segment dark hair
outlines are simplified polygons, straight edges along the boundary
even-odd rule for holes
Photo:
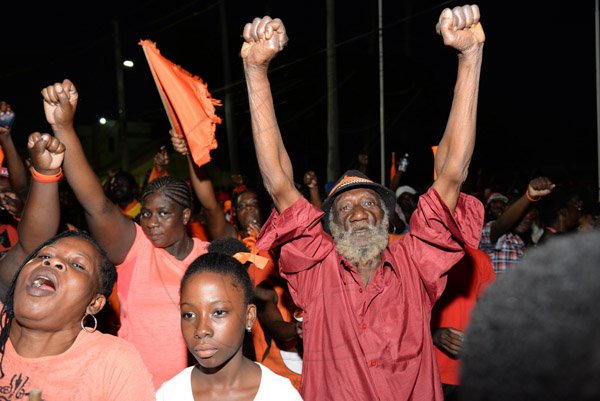
[[[227,237],[214,240],[209,244],[207,251],[210,253],[218,253],[226,255],[231,256],[239,252],[250,252],[250,251],[243,241],[230,237]]]
[[[581,197],[576,191],[570,190],[563,188],[557,188],[551,193],[541,199],[543,200],[539,203],[540,219],[545,225],[551,225],[557,222],[561,210],[567,208],[571,200]]]
[[[222,253],[214,252],[210,252],[200,256],[193,261],[187,269],[181,281],[180,292],[191,276],[204,272],[209,272],[216,273],[223,276],[229,276],[233,279],[234,285],[238,286],[242,289],[244,296],[244,305],[250,304],[253,298],[253,286],[249,275],[246,268],[238,261],[232,257]]]
[[[140,197],[141,203],[143,204],[149,196],[157,193],[161,193],[171,201],[180,206],[182,210],[188,208],[191,210],[193,205],[193,199],[191,189],[185,180],[170,176],[163,176],[151,181],[146,187]]]
[[[4,377],[4,373],[2,367],[2,363],[5,351],[5,346],[9,336],[12,323],[14,316],[14,294],[17,280],[25,265],[37,256],[41,249],[56,242],[62,238],[73,237],[81,238],[92,244],[100,254],[102,262],[98,269],[99,279],[99,285],[98,292],[108,298],[112,292],[117,277],[117,273],[114,264],[109,260],[105,251],[94,238],[84,231],[72,231],[68,230],[62,232],[47,240],[40,245],[28,256],[23,261],[17,270],[4,296],[2,309],[0,315],[1,319],[0,324],[0,377]]]
[[[250,193],[255,195],[259,203],[258,207],[261,216],[263,220],[269,216],[270,210],[270,206],[271,202],[269,197],[265,192],[258,189],[249,187],[233,195],[231,203],[232,211],[234,212],[232,216],[237,217],[237,208],[239,201],[239,199],[243,194]],[[237,219],[235,217],[235,223],[238,224]]]
[[[600,399],[600,314],[597,309],[600,304],[600,270],[598,266],[600,259],[600,231],[590,231],[558,237],[551,243],[547,243],[531,250],[522,261],[518,268],[507,272],[488,288],[473,311],[462,350],[461,376],[463,401],[528,401],[567,400],[572,401]]]

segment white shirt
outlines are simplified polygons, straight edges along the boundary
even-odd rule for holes
[[[302,401],[303,399],[288,378],[278,375],[262,364],[255,362],[260,367],[262,372],[260,385],[254,401]],[[194,401],[191,382],[191,375],[194,367],[190,366],[179,373],[171,379],[163,383],[156,392],[156,401]]]

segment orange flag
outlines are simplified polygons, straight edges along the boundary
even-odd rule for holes
[[[394,180],[397,170],[396,165],[395,152],[392,152],[391,162],[390,173],[390,183]]]
[[[220,106],[221,102],[211,97],[206,85],[199,76],[195,76],[163,57],[153,41],[142,40],[138,43],[143,47],[144,52],[172,127],[178,135],[186,139],[192,158],[198,166],[205,164],[211,160],[210,151],[217,148],[217,143],[215,135],[216,124],[222,123],[222,119],[215,114],[215,106]]]

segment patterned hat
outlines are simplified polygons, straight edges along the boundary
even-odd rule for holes
[[[330,191],[327,198],[322,203],[321,208],[325,213],[322,220],[325,231],[329,233],[329,216],[330,210],[337,196],[342,193],[349,190],[359,188],[366,188],[374,190],[382,199],[389,213],[391,218],[395,212],[396,199],[394,193],[387,188],[373,181],[358,170],[348,170],[334,185]]]

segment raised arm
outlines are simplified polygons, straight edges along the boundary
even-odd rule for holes
[[[9,181],[12,189],[16,194],[20,196],[23,202],[27,196],[28,187],[27,172],[23,161],[17,151],[12,138],[12,128],[0,126],[0,146],[4,152],[7,168],[9,172]],[[0,112],[6,113],[12,111],[11,105],[6,102],[2,101],[0,103]]]
[[[178,137],[174,130],[170,130],[173,146],[176,151],[187,157],[189,172],[193,190],[196,196],[205,210],[206,214],[208,235],[210,240],[227,237],[237,238],[237,231],[235,227],[226,220],[225,215],[222,208],[217,201],[212,182],[204,167],[198,167],[191,158],[185,139]]]
[[[101,183],[87,160],[74,127],[74,117],[78,100],[78,94],[74,84],[67,79],[60,83],[56,83],[47,87],[42,90],[44,109],[47,121],[52,127],[54,133],[66,147],[66,152],[63,167],[68,182],[85,212],[86,220],[91,234],[97,239],[107,252],[110,259],[114,264],[119,264],[124,260],[135,239],[135,223],[122,214],[117,207],[106,197]]]
[[[271,61],[285,46],[288,40],[284,25],[280,19],[275,19],[265,16],[245,25],[243,32],[244,43],[241,50],[241,56],[243,60],[248,93],[254,144],[259,167],[265,187],[272,198],[277,209],[281,212],[293,204],[301,195],[294,185],[293,172],[289,156],[285,148],[277,122],[268,77],[268,68]]]
[[[551,193],[555,186],[548,177],[538,177],[531,180],[528,185],[526,192],[520,198],[515,201],[503,212],[501,216],[492,223],[490,229],[490,240],[493,245],[500,237],[509,231],[522,219],[531,203],[539,201],[542,197]]]
[[[31,156],[33,178],[27,200],[18,227],[19,241],[0,260],[0,286],[4,292],[22,261],[43,242],[56,234],[59,226],[60,216],[59,195],[58,184],[62,174],[61,170],[65,149],[64,145],[57,139],[48,134],[42,134],[35,132],[29,136],[27,146]]]
[[[321,206],[322,201],[318,185],[318,180],[316,174],[313,170],[308,170],[304,175],[303,181],[306,186],[309,190],[309,199],[311,203],[317,207]]]
[[[453,212],[456,205],[462,184],[466,180],[475,142],[478,92],[483,48],[485,37],[482,26],[479,21],[480,16],[478,5],[466,5],[442,11],[436,28],[438,33],[443,37],[444,44],[453,48],[458,51],[458,70],[452,105],[445,131],[437,150],[435,165],[437,178],[433,186],[449,209]]]

